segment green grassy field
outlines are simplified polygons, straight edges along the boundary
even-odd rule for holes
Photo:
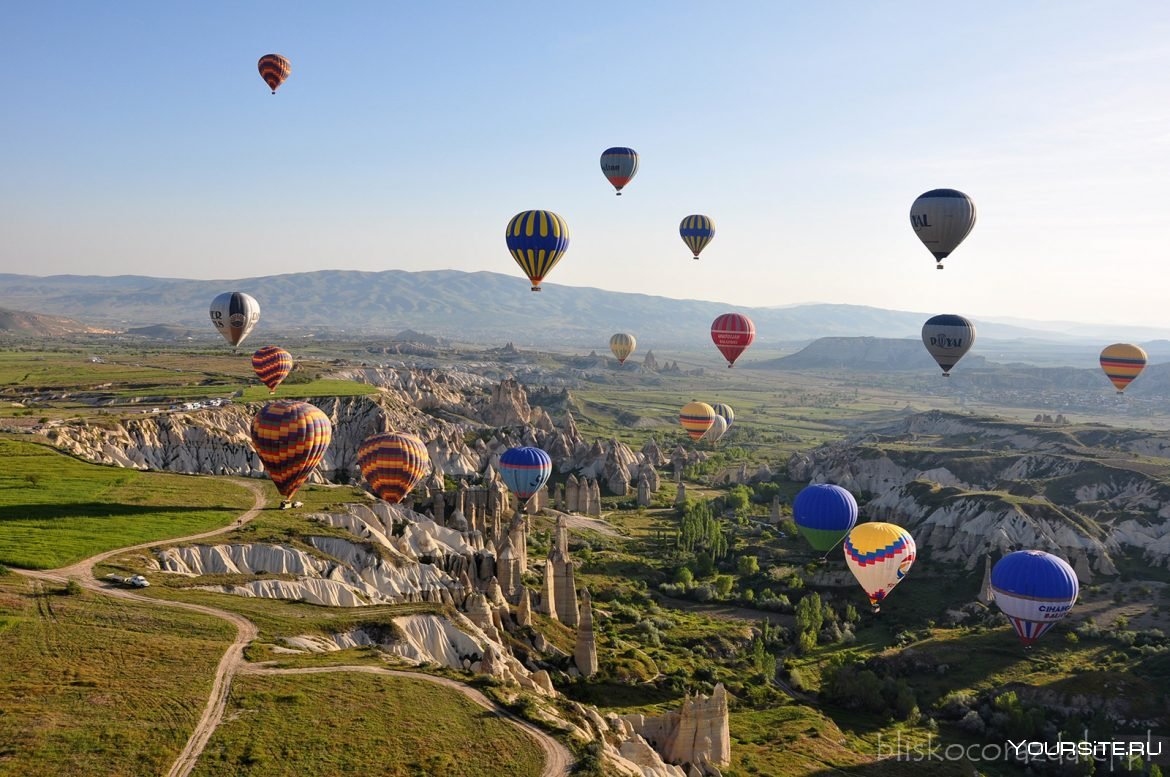
[[[481,777],[485,775],[538,776],[544,763],[541,749],[530,736],[452,690],[422,680],[351,673],[292,676],[241,676],[233,685],[224,722],[215,732],[193,774],[199,777],[262,775],[269,777],[358,774],[385,777]]]
[[[58,586],[31,581],[11,573],[0,577],[0,774],[30,777],[86,777],[163,774],[181,750],[205,706],[215,668],[235,629],[218,619],[178,610],[148,606],[89,593],[62,595]]]
[[[0,535],[0,562],[11,566],[43,569],[60,567],[105,550],[205,531],[227,524],[253,503],[250,493],[229,479],[146,472],[87,464],[42,445],[11,439],[0,439]]]

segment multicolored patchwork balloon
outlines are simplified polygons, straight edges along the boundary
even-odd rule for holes
[[[258,378],[270,389],[270,393],[274,394],[277,387],[288,376],[293,366],[293,361],[290,353],[278,346],[266,346],[257,350],[252,356],[252,366]]]
[[[331,422],[321,410],[306,402],[287,400],[279,400],[263,407],[252,420],[251,433],[253,446],[262,461],[269,476],[282,496],[290,499],[321,461],[331,441]]]
[[[395,432],[387,432],[370,436],[363,441],[357,452],[357,460],[364,477],[372,489],[382,500],[396,504],[401,502],[426,475],[430,465],[429,453],[424,443],[414,435]]]

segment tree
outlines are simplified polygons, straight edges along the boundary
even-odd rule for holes
[[[678,569],[675,574],[674,577],[675,582],[688,588],[694,584],[694,575],[689,567],[683,566]]]
[[[734,586],[734,578],[729,575],[720,575],[715,578],[714,586],[719,598],[727,598],[731,593]]]
[[[741,575],[753,575],[759,573],[759,562],[757,556],[751,556],[745,555],[737,558],[736,565],[737,572]]]
[[[750,503],[751,493],[745,485],[740,484],[731,488],[724,497],[724,503],[727,509],[732,510],[739,513],[747,509]]]

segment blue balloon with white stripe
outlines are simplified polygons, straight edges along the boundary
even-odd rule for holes
[[[548,454],[541,449],[534,447],[519,447],[510,449],[500,456],[499,468],[503,481],[508,487],[522,502],[526,501],[539,491],[547,482],[552,472],[552,462]]]
[[[1019,637],[1026,646],[1030,646],[1068,614],[1078,597],[1079,585],[1076,573],[1066,561],[1052,554],[1037,550],[1025,550],[1011,553],[1000,559],[992,569],[991,586],[995,601],[999,608],[1008,618]]]

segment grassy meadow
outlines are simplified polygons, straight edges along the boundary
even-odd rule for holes
[[[37,569],[58,568],[105,550],[205,531],[226,525],[252,504],[252,494],[230,479],[147,472],[88,464],[43,445],[0,437],[0,541],[0,564]]]
[[[87,777],[162,774],[179,754],[206,704],[216,666],[236,630],[217,618],[166,608],[154,607],[90,593],[64,594],[60,585],[41,583],[10,573],[0,576],[0,736],[0,774],[30,777]]]
[[[535,777],[541,773],[545,757],[536,742],[518,728],[452,690],[422,680],[354,673],[332,673],[294,676],[240,676],[233,685],[224,721],[214,734],[193,773],[196,777],[259,775],[267,777],[299,777],[309,775],[375,774],[381,777],[481,777],[491,775]]]

